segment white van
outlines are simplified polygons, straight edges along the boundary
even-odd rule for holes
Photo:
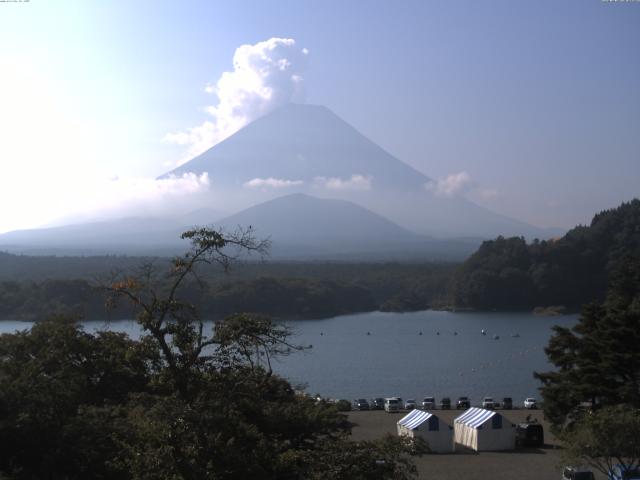
[[[396,397],[392,397],[390,398],[385,398],[384,405],[384,410],[389,413],[398,412],[400,411],[400,400]]]

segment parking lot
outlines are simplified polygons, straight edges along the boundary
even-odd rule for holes
[[[477,480],[485,479],[498,480],[532,480],[561,479],[564,464],[558,442],[549,431],[549,427],[540,410],[519,410],[498,411],[514,424],[525,422],[527,414],[542,423],[545,433],[545,448],[521,449],[510,452],[459,452],[452,454],[433,454],[425,455],[415,460],[419,470],[419,478],[437,480]],[[396,422],[408,412],[403,412],[390,414],[383,411],[354,411],[349,413],[349,419],[355,425],[352,435],[354,440],[372,440],[380,438],[388,433],[397,435]],[[453,425],[453,420],[463,412],[454,410],[436,410],[435,412],[443,421]],[[596,479],[604,480],[604,477],[596,473]]]

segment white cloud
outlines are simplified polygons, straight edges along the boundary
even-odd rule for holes
[[[359,174],[355,174],[346,180],[339,177],[316,177],[315,180],[316,184],[325,188],[335,190],[370,190],[372,185],[372,177]]]
[[[199,175],[194,173],[186,173],[180,176],[170,176],[162,179],[113,176],[109,179],[76,175],[70,175],[52,186],[59,186],[54,192],[50,190],[46,196],[38,195],[33,202],[29,193],[7,196],[7,192],[0,191],[0,200],[5,204],[18,201],[21,205],[20,218],[6,217],[0,221],[0,232],[21,228],[30,228],[50,224],[63,224],[96,219],[154,215],[162,216],[178,211],[198,208],[203,203],[203,198],[211,194],[209,174],[205,172]]]
[[[499,192],[495,189],[481,189],[479,193],[482,198],[487,199],[495,198],[495,197],[499,196]]]
[[[233,59],[233,71],[223,73],[216,83],[205,86],[205,91],[218,96],[218,104],[206,107],[205,111],[213,117],[200,125],[181,132],[171,133],[166,136],[167,141],[188,147],[187,156],[181,163],[203,152],[257,118],[289,102],[303,100],[303,77],[308,49],[298,48],[294,39],[286,38],[272,38],[254,45],[242,45],[236,49]]]
[[[160,214],[190,203],[197,203],[197,199],[202,195],[210,193],[210,182],[208,172],[199,175],[194,173],[185,173],[180,176],[171,175],[162,179],[126,177],[114,177],[106,181],[96,180],[76,185],[67,205],[59,210],[64,212],[68,216],[133,216],[151,214]],[[73,200],[78,198],[84,199],[80,205]]]
[[[120,178],[116,177],[112,179],[106,189],[109,194],[121,198],[149,200],[155,200],[164,197],[173,197],[193,194],[201,192],[210,186],[210,182],[208,172],[205,172],[200,175],[190,172],[185,173],[181,176],[169,175],[168,177],[159,179],[145,178]]]
[[[454,173],[440,179],[431,181],[425,184],[425,189],[438,196],[445,197],[450,197],[458,195],[467,195],[477,201],[490,200],[499,196],[499,192],[495,189],[487,188],[483,188],[475,181],[471,177],[465,170],[458,173]]]
[[[425,184],[425,188],[430,191],[439,196],[448,197],[465,194],[475,188],[475,184],[467,172],[463,171],[458,173],[448,175],[447,177],[440,179],[431,181]]]
[[[297,180],[279,179],[271,177],[267,178],[255,178],[249,181],[244,183],[243,186],[250,188],[283,188],[301,185],[304,183],[302,180]]]

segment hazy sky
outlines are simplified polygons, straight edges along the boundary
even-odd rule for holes
[[[257,1],[77,1],[31,0],[25,3],[0,3],[0,202],[0,231],[46,223],[68,214],[155,200],[169,202],[207,187],[209,179],[195,176],[159,181],[153,179],[268,109],[290,100],[325,105],[394,155],[457,192],[493,210],[541,226],[567,226],[588,221],[594,212],[640,195],[640,2],[588,0],[562,1]]]

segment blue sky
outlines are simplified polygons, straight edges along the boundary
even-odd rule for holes
[[[300,68],[305,102],[326,105],[388,151],[435,179],[450,183],[463,195],[495,211],[541,226],[567,227],[588,221],[594,212],[640,195],[640,2],[566,1],[258,1],[80,1],[32,0],[26,3],[0,3],[0,159],[3,168],[0,201],[17,206],[0,219],[0,231],[43,224],[82,207],[87,216],[94,209],[123,206],[113,198],[114,192],[121,198],[163,195],[175,186],[155,186],[152,180],[188,156],[188,148],[168,141],[168,134],[187,131],[211,118],[204,108],[216,103],[215,96],[204,91],[232,68],[235,49],[277,37],[295,39],[295,50],[308,49]]]

